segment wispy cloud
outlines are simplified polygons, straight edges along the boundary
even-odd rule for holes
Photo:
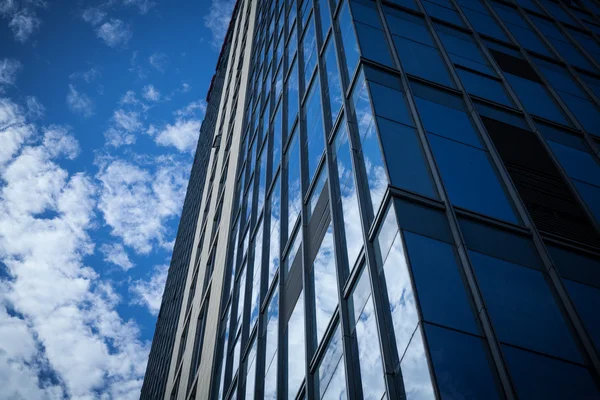
[[[129,71],[135,74],[136,74],[139,79],[145,79],[148,75],[148,71],[140,64],[138,59],[139,53],[138,51],[134,51],[130,59],[130,66]]]
[[[114,112],[110,126],[104,133],[107,144],[114,147],[119,147],[125,145],[130,145],[136,143],[136,137],[135,132],[143,128],[139,113],[132,111],[127,111],[123,109],[119,109]]]
[[[72,112],[79,114],[86,118],[93,115],[93,104],[90,98],[85,94],[77,91],[74,85],[70,84],[69,87],[69,91],[66,98],[67,104]]]
[[[100,251],[104,254],[104,261],[111,263],[120,267],[125,271],[126,271],[134,267],[135,265],[129,258],[127,252],[124,247],[121,243],[116,243],[112,244],[105,244],[100,247]]]
[[[16,82],[18,73],[22,67],[21,63],[17,60],[13,59],[2,59],[0,62],[0,93],[2,93],[4,89],[4,86],[14,86]]]
[[[182,85],[181,91],[185,93],[185,92],[189,92],[191,89],[191,85],[188,85],[190,84],[184,82]]]
[[[110,19],[98,27],[97,32],[98,37],[104,40],[107,45],[111,47],[120,47],[126,45],[132,37],[132,33],[128,25],[125,24],[122,20],[118,19]]]
[[[160,92],[152,85],[146,85],[143,89],[143,96],[146,100],[156,102],[160,100]]]
[[[217,50],[221,47],[228,28],[232,13],[236,0],[212,0],[209,12],[208,14],[204,16],[204,25],[210,30],[212,35],[211,42],[212,46]]]
[[[149,280],[136,280],[130,288],[130,291],[133,296],[133,304],[145,306],[152,315],[159,315],[160,307],[168,273],[169,265],[160,265],[155,266]]]
[[[206,105],[204,101],[196,101],[181,109],[174,112],[176,119],[173,124],[167,124],[161,128],[157,128],[151,125],[146,133],[153,137],[156,144],[168,147],[174,147],[181,152],[191,152],[195,149],[197,142],[201,125],[201,120],[206,110]]]
[[[108,14],[99,7],[91,7],[86,9],[82,13],[82,18],[87,22],[93,25],[97,25],[101,23]]]
[[[163,53],[152,53],[149,58],[149,62],[153,68],[154,67],[157,71],[164,72],[168,63],[169,60],[167,55]]]

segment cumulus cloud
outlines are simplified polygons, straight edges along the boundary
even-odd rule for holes
[[[146,100],[155,102],[159,100],[160,98],[160,92],[152,85],[146,85],[143,89],[143,96]]]
[[[168,124],[161,128],[151,125],[146,133],[153,137],[156,144],[163,146],[170,146],[174,147],[181,152],[193,152],[196,146],[201,125],[201,119],[206,109],[206,103],[203,101],[197,101],[191,103],[187,106],[175,112],[176,119],[173,124]]]
[[[100,251],[103,253],[105,261],[111,263],[120,267],[125,271],[129,270],[135,266],[133,262],[129,258],[127,252],[124,247],[121,243],[116,243],[112,244],[105,244],[100,247]]]
[[[14,86],[16,82],[18,72],[19,72],[22,66],[18,60],[5,58],[5,59],[0,60],[0,93],[2,93],[5,86]]]
[[[148,311],[153,315],[158,315],[160,308],[163,293],[165,286],[168,273],[169,265],[159,265],[154,267],[152,274],[149,280],[136,280],[130,288],[130,291],[133,296],[133,304],[147,307]]]
[[[149,58],[149,62],[153,68],[154,67],[157,71],[164,72],[168,63],[168,57],[166,54],[162,53],[153,53]]]
[[[91,116],[93,113],[93,104],[90,98],[85,94],[77,91],[74,85],[70,84],[69,89],[66,100],[68,106],[73,113],[79,114],[86,118]]]
[[[94,245],[88,233],[93,228],[96,191],[93,181],[83,173],[71,173],[59,165],[59,159],[77,157],[78,143],[65,127],[52,127],[40,130],[26,120],[23,109],[4,98],[0,104],[0,117],[3,137],[22,138],[22,130],[30,132],[26,140],[17,140],[18,146],[4,159],[0,173],[0,261],[5,272],[0,281],[0,382],[3,394],[9,398],[43,399],[96,398],[102,392],[107,398],[138,399],[149,346],[139,340],[140,331],[133,322],[123,320],[115,310],[120,299],[109,284],[101,280],[96,272],[84,263],[84,259],[93,252]]]
[[[129,27],[122,20],[118,19],[110,19],[98,27],[97,32],[97,36],[105,41],[106,44],[111,47],[118,47],[126,45],[131,38],[132,37],[132,33]]]
[[[133,144],[136,140],[135,132],[143,128],[139,113],[132,111],[126,111],[122,109],[119,109],[115,111],[111,120],[111,125],[104,133],[107,144],[116,147]]]
[[[215,49],[219,49],[222,45],[223,41],[228,29],[231,16],[236,0],[212,0],[209,12],[208,14],[204,16],[204,25],[210,30],[212,35],[211,44]]]
[[[152,165],[140,165],[129,160],[117,159],[103,161],[99,172],[96,177],[100,182],[101,186],[99,204],[105,223],[110,227],[112,235],[122,240],[125,245],[132,248],[139,254],[148,254],[152,249],[154,244],[160,245],[168,240],[169,233],[166,227],[166,222],[172,218],[178,216],[184,199],[187,182],[189,166],[172,158],[162,156],[152,161]]]
[[[207,106],[205,100],[201,100],[192,102],[185,107],[176,111],[175,111],[174,115],[178,117],[201,117],[204,115]]]

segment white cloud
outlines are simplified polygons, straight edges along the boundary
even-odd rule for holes
[[[128,112],[122,109],[114,111],[113,118],[114,122],[116,126],[128,132],[133,132],[137,130],[140,130],[143,126],[139,119],[139,114],[136,112]]]
[[[146,85],[143,89],[143,96],[146,100],[155,102],[159,100],[160,98],[160,92],[152,85]]]
[[[101,23],[104,18],[106,17],[107,13],[99,8],[95,7],[91,7],[86,9],[85,9],[82,14],[82,18],[87,22],[93,25],[97,25]]]
[[[168,57],[166,54],[162,53],[153,53],[149,58],[149,63],[157,70],[161,72],[164,72],[168,63]]]
[[[137,100],[135,92],[131,90],[129,90],[123,96],[120,100],[120,104],[124,105],[125,104],[136,104],[140,101],[138,100]]]
[[[35,9],[36,7],[46,7],[46,2],[41,0],[38,1],[34,0],[21,1],[11,0],[0,0],[0,16],[9,20],[8,25],[12,31],[15,38],[19,42],[24,43],[29,39],[34,32],[38,30],[41,24],[41,20],[36,16]]]
[[[203,117],[207,106],[205,100],[200,100],[192,102],[187,106],[179,110],[175,111],[174,115],[178,117]]]
[[[182,86],[182,92],[189,92],[191,90],[191,86],[187,83],[183,83]]]
[[[147,13],[150,9],[156,5],[156,3],[150,0],[123,0],[123,4],[129,6],[133,6],[137,7],[139,11],[142,15]]]
[[[94,225],[95,189],[92,181],[83,173],[72,174],[58,164],[59,157],[75,157],[79,145],[66,128],[52,127],[31,136],[12,153],[0,173],[0,260],[9,278],[0,278],[0,381],[3,397],[29,399],[99,398],[101,392],[103,398],[138,399],[149,346],[139,340],[140,331],[133,322],[122,320],[116,311],[119,298],[108,283],[102,281],[93,269],[85,265],[84,258],[92,253],[94,247],[88,232]],[[1,114],[4,131],[26,126],[30,132],[38,132],[37,127],[27,123],[20,108],[8,100],[3,100],[5,112]],[[18,133],[8,133],[12,137],[19,137]]]
[[[153,315],[158,315],[167,278],[169,265],[159,265],[154,267],[150,280],[146,281],[140,280],[136,280],[130,288],[130,291],[133,296],[133,304],[147,307],[149,312]]]
[[[29,138],[36,132],[32,125],[26,123],[23,112],[19,106],[7,99],[0,99],[0,143],[3,143],[0,147],[0,171],[3,167],[24,143]]]
[[[104,133],[104,136],[107,144],[114,147],[119,147],[121,146],[134,144],[136,141],[136,136],[128,132],[117,129],[113,127],[109,127]]]
[[[27,112],[27,116],[31,119],[39,119],[43,117],[45,113],[45,107],[39,102],[35,96],[29,96],[26,98]]]
[[[148,168],[134,163],[128,160],[116,159],[104,161],[96,177],[101,183],[99,206],[106,224],[111,228],[112,235],[121,239],[125,245],[134,249],[136,253],[147,254],[151,251],[155,243],[160,244],[168,240],[168,231],[165,225],[167,221],[179,215],[185,194],[189,166],[165,156],[156,158]]]
[[[163,146],[172,146],[183,152],[192,152],[195,148],[198,140],[201,123],[199,120],[189,119],[191,120],[177,120],[174,125],[168,124],[154,136],[154,139],[157,144]]]
[[[145,79],[148,75],[148,71],[139,64],[138,59],[139,52],[138,51],[134,51],[130,59],[130,66],[129,71],[135,73],[139,79]]]
[[[119,19],[110,19],[109,21],[105,22],[97,28],[97,33],[98,37],[104,40],[106,44],[112,47],[117,47],[126,45],[131,38],[132,37],[132,33],[129,27],[124,22]]]
[[[215,49],[219,49],[222,45],[223,41],[228,29],[231,16],[236,0],[212,0],[210,10],[208,14],[204,16],[204,25],[211,31],[212,35],[211,43]]]
[[[74,85],[70,84],[69,87],[69,91],[66,98],[67,104],[72,112],[80,114],[84,117],[90,117],[93,113],[93,104],[90,98],[85,94],[77,91]]]
[[[130,260],[128,255],[124,247],[121,243],[116,243],[114,244],[105,244],[100,247],[100,251],[104,254],[104,261],[109,262],[116,265],[120,267],[125,271],[129,270],[135,266],[133,262]]]
[[[17,78],[17,74],[20,70],[22,66],[18,60],[5,58],[5,59],[0,60],[0,93],[4,92],[3,91],[3,86],[9,85],[14,86]]]

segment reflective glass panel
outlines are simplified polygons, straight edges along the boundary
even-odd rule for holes
[[[338,303],[336,272],[336,267],[334,251],[333,228],[330,224],[313,263],[312,276],[314,283],[314,297],[316,337],[317,346],[320,342]]]

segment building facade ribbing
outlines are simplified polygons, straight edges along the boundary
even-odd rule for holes
[[[211,170],[203,190],[183,296],[188,307],[181,308],[163,399],[332,399],[600,399],[600,37],[600,4],[593,0],[554,1],[548,0],[239,0],[230,26],[231,42],[210,162]]]

